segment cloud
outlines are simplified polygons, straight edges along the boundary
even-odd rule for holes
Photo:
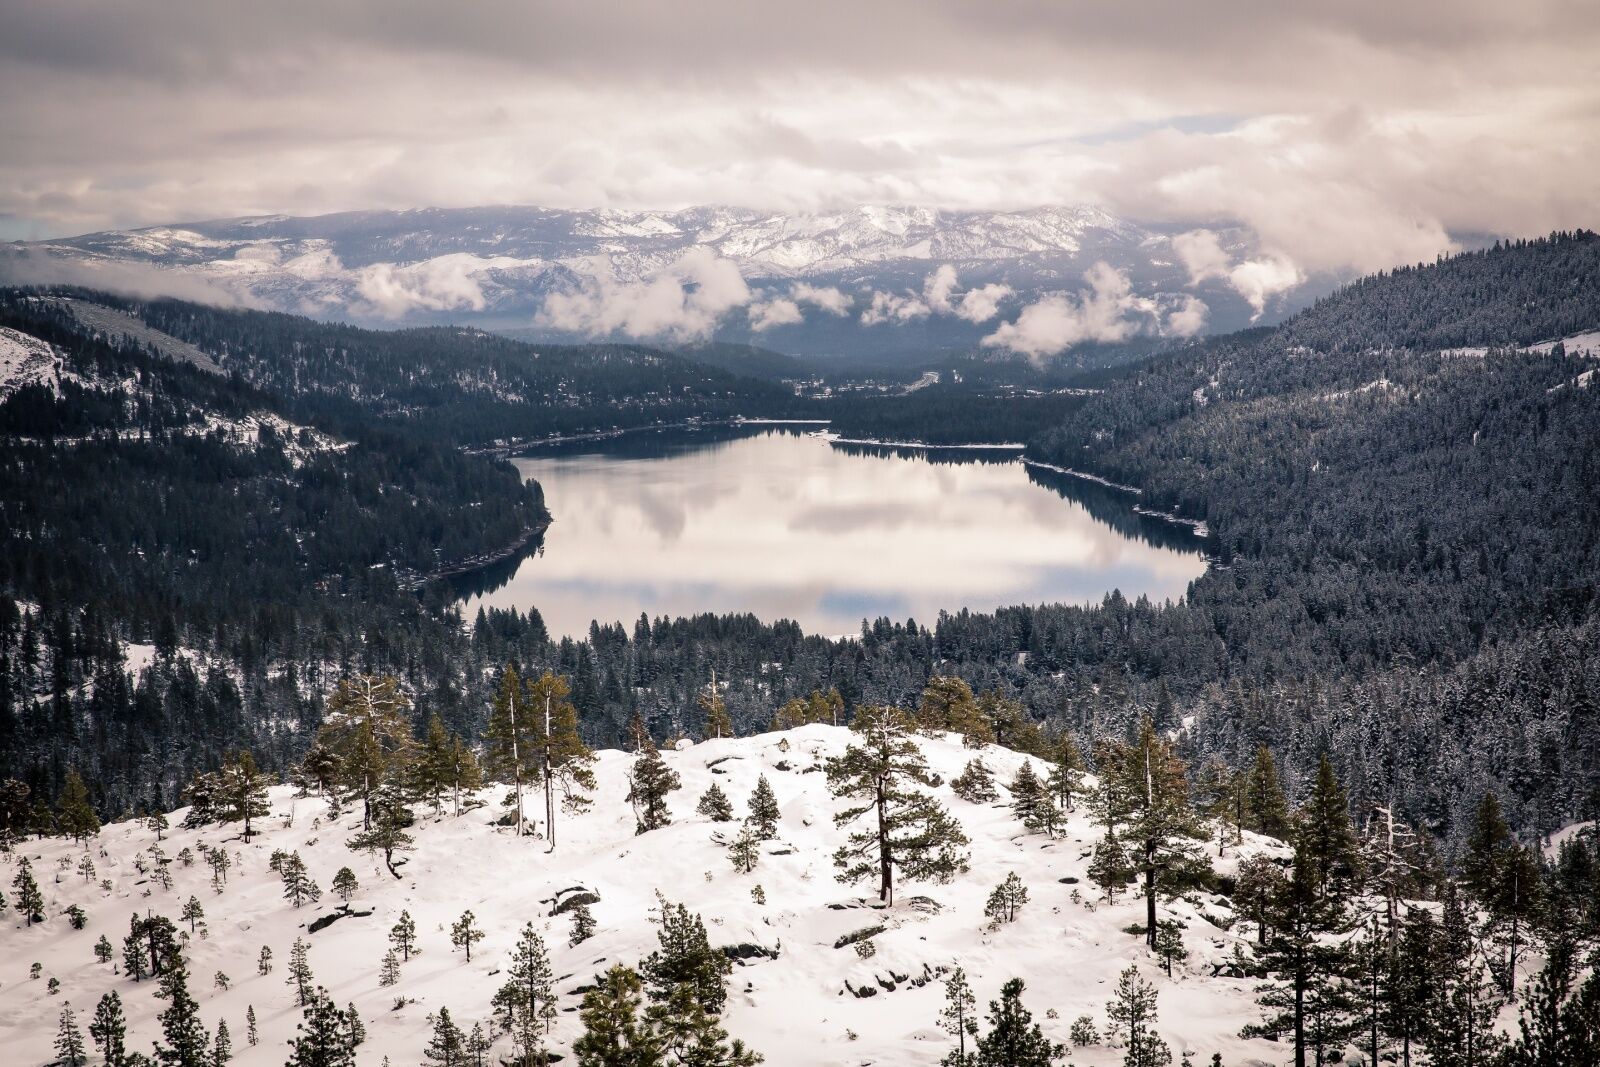
[[[1134,294],[1128,275],[1101,261],[1083,274],[1089,288],[1077,294],[1052,293],[1023,308],[1016,321],[1003,323],[981,342],[982,346],[1004,348],[1035,359],[1051,356],[1083,342],[1120,342],[1145,332],[1178,337],[1194,336],[1203,327],[1208,309],[1202,300],[1186,294],[1158,294],[1152,297]]]
[[[1211,230],[1201,229],[1178,234],[1171,239],[1173,250],[1188,273],[1190,285],[1198,284],[1211,278],[1226,277],[1230,256],[1221,246],[1219,236]]]
[[[953,265],[943,264],[925,277],[920,294],[909,291],[898,293],[874,291],[869,305],[859,320],[866,326],[903,323],[933,316],[953,315],[971,323],[980,324],[994,318],[1002,301],[1015,294],[1011,287],[1000,283],[991,283],[962,293],[959,300],[955,298],[960,285],[958,273]]]
[[[994,318],[999,312],[1000,304],[1014,294],[1014,290],[1008,285],[997,283],[989,283],[980,288],[967,290],[955,312],[960,318],[975,324],[981,324]]]
[[[1163,329],[1163,333],[1168,336],[1183,338],[1193,337],[1202,331],[1206,323],[1209,309],[1203,301],[1191,295],[1184,294],[1176,298],[1175,304],[1166,311]]]
[[[905,323],[928,317],[931,310],[921,297],[910,293],[902,294],[874,291],[869,305],[860,316],[861,324],[868,326]]]
[[[465,310],[480,311],[486,306],[485,296],[476,276],[485,269],[485,261],[475,256],[459,254],[439,257],[403,266],[390,263],[371,264],[355,274],[355,288],[358,299],[353,309],[359,314],[376,314],[384,318],[399,319],[410,313]],[[328,264],[307,264],[321,270]],[[333,258],[332,269],[338,270],[338,260]]]
[[[804,321],[804,316],[799,306],[794,300],[786,298],[776,298],[751,304],[749,311],[750,328],[758,333],[777,326],[798,324]]]
[[[681,342],[708,338],[726,313],[751,303],[752,294],[735,264],[702,247],[693,249],[675,262],[640,282],[617,282],[603,269],[591,273],[572,291],[549,294],[535,321],[538,325],[595,337],[620,334],[639,339],[664,337]]]
[[[852,299],[836,287],[820,287],[800,281],[790,289],[790,299],[799,304],[808,304],[833,315],[842,317],[848,314],[852,305]]]
[[[74,285],[142,298],[167,297],[230,307],[263,307],[244,286],[229,279],[216,279],[144,263],[104,260],[63,260],[42,251],[0,246],[0,285]]]
[[[1179,234],[1172,239],[1173,250],[1187,270],[1191,286],[1214,278],[1225,280],[1253,309],[1252,321],[1261,317],[1270,298],[1300,285],[1305,279],[1304,272],[1285,254],[1271,253],[1234,262],[1213,231],[1202,229]]]

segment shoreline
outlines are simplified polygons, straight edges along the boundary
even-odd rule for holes
[[[525,549],[531,542],[545,533],[553,523],[553,517],[547,515],[542,521],[525,529],[520,536],[501,548],[487,555],[473,558],[433,571],[428,574],[406,582],[404,587],[413,592],[418,592],[434,582],[466,574],[489,567],[513,557]]]
[[[1142,496],[1140,488],[1113,482],[1100,476],[1024,457],[1022,462],[1026,465],[1092,482],[1114,490]],[[1172,513],[1134,504],[1131,509],[1137,514],[1191,527],[1196,537],[1209,538],[1209,528],[1204,520],[1185,518]]]

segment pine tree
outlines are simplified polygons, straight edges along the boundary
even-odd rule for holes
[[[258,973],[263,976],[269,974],[272,969],[272,953],[270,947],[266,946],[262,946],[258,958]]]
[[[713,782],[701,797],[696,808],[697,813],[716,822],[727,822],[733,819],[733,811],[731,803],[717,783]]]
[[[451,928],[451,942],[453,947],[465,949],[466,961],[470,963],[473,944],[483,939],[484,935],[483,931],[475,926],[475,918],[471,910],[466,910]]]
[[[308,947],[302,939],[297,937],[292,947],[288,969],[287,983],[296,989],[296,1004],[303,1007],[310,1003],[313,992],[313,978],[308,959]]]
[[[733,727],[723,698],[717,684],[714,669],[709,687],[697,697],[696,704],[702,716],[703,726],[703,736],[707,739],[717,739],[733,736]]]
[[[471,1067],[488,1067],[487,1056],[492,1043],[481,1024],[475,1022],[468,1036],[466,1049],[468,1062]]]
[[[575,946],[590,938],[593,934],[596,927],[596,922],[591,911],[586,903],[580,903],[571,910],[572,926],[569,938],[569,946]]]
[[[1105,896],[1107,900],[1114,901],[1117,893],[1125,891],[1135,872],[1131,859],[1114,830],[1108,828],[1105,836],[1094,846],[1092,859],[1087,872],[1090,878]]]
[[[1158,736],[1149,717],[1142,719],[1137,739],[1132,745],[1117,743],[1109,746],[1102,768],[1102,789],[1115,794],[1118,800],[1101,805],[1108,813],[1113,806],[1122,809],[1122,832],[1133,867],[1143,875],[1146,910],[1146,936],[1148,947],[1155,948],[1158,895],[1173,895],[1199,883],[1208,869],[1197,843],[1209,836],[1190,807],[1184,762],[1176,755],[1173,744]]]
[[[1311,791],[1297,817],[1297,863],[1301,852],[1313,866],[1316,890],[1321,895],[1343,895],[1349,892],[1359,869],[1358,848],[1349,817],[1348,801],[1325,752],[1319,762],[1317,777]]]
[[[1053,766],[1045,784],[1046,789],[1062,812],[1073,812],[1075,796],[1086,791],[1084,784],[1085,765],[1081,754],[1071,734],[1063,734],[1054,747]]]
[[[1487,908],[1498,898],[1503,881],[1502,874],[1506,854],[1515,843],[1495,793],[1487,792],[1476,809],[1474,823],[1467,839],[1461,865],[1461,881],[1474,899]]]
[[[736,870],[742,873],[751,873],[759,863],[761,856],[760,840],[747,823],[729,844],[728,853],[730,861]]]
[[[736,1040],[731,1042],[715,1016],[696,1000],[690,986],[675,986],[666,1002],[652,1005],[646,1012],[646,1017],[665,1056],[665,1062],[690,1067],[751,1067],[762,1062],[762,1057]]]
[[[232,1048],[230,1035],[225,1021],[219,1018],[212,1046],[209,1067],[225,1067],[232,1058]]]
[[[848,883],[877,878],[880,899],[892,905],[894,869],[898,868],[906,878],[945,881],[968,866],[962,850],[969,842],[954,819],[931,797],[913,787],[932,785],[932,773],[911,735],[911,723],[903,711],[894,707],[858,707],[852,729],[861,740],[848,746],[843,756],[829,759],[825,768],[831,794],[855,802],[834,816],[836,826],[845,826],[870,813],[874,825],[854,832],[833,856],[840,880]]]
[[[76,868],[86,883],[93,881],[96,873],[96,868],[93,860],[87,852],[81,858]]]
[[[530,705],[540,716],[536,740],[539,779],[544,785],[547,834],[551,851],[556,847],[556,810],[555,791],[558,785],[562,792],[562,806],[571,811],[580,811],[587,807],[589,800],[581,791],[593,791],[596,785],[593,769],[596,757],[583,743],[579,734],[577,709],[569,699],[571,689],[565,678],[547,671],[528,686]]]
[[[1013,871],[993,890],[986,903],[985,915],[997,923],[1009,923],[1015,920],[1021,908],[1028,900],[1028,892],[1017,873]]]
[[[681,787],[681,779],[677,773],[669,768],[654,745],[648,742],[636,757],[629,773],[629,791],[626,798],[633,807],[636,819],[636,835],[671,824],[671,816],[666,802],[667,794]]]
[[[431,713],[411,771],[412,792],[418,797],[429,801],[436,815],[442,810],[444,793],[448,790],[453,771],[452,766],[455,739],[447,730],[437,711]]]
[[[1256,855],[1240,861],[1233,899],[1236,913],[1254,922],[1257,928],[1257,938],[1259,945],[1266,942],[1276,901],[1284,891],[1286,880],[1279,866],[1266,855]]]
[[[391,785],[382,785],[368,797],[366,829],[346,843],[351,850],[381,852],[386,867],[394,878],[400,878],[394,856],[398,852],[412,851],[414,840],[407,831],[414,825],[415,818],[400,789]]]
[[[1024,761],[1008,787],[1011,798],[1011,810],[1017,819],[1030,829],[1038,823],[1040,809],[1045,805],[1052,803],[1044,786],[1039,780],[1030,761]]]
[[[514,950],[508,970],[508,979],[493,999],[503,1028],[512,1034],[522,1061],[527,1064],[543,1064],[546,1060],[546,1043],[552,1033],[557,1015],[552,971],[547,949],[530,922],[525,926]]]
[[[746,821],[760,840],[769,840],[777,836],[777,827],[781,812],[774,792],[767,777],[762,773],[749,801],[749,814]]]
[[[967,762],[961,773],[951,780],[950,784],[953,794],[971,803],[990,803],[997,799],[998,793],[991,771],[980,757]]]
[[[336,782],[340,791],[363,802],[363,829],[371,829],[373,819],[372,800],[382,787],[399,781],[408,767],[415,747],[407,717],[412,703],[395,678],[364,675],[341,680],[328,700],[317,740],[336,760]]]
[[[403,960],[408,961],[411,954],[416,951],[416,926],[407,909],[403,910],[399,919],[390,931],[389,938],[394,947],[400,951]]]
[[[1570,1065],[1600,1063],[1600,972],[1591,972],[1578,990],[1572,991],[1574,973],[1573,948],[1570,938],[1563,934],[1552,939],[1549,962],[1536,980],[1518,1019],[1518,1037],[1505,1050],[1499,1062],[1503,1067],[1566,1067]]]
[[[1003,984],[999,1001],[990,1001],[988,1019],[991,1029],[977,1040],[975,1063],[980,1067],[1047,1067],[1064,1053],[1062,1047],[1049,1041],[1020,1000],[1025,987],[1022,979],[1014,978]]]
[[[1124,1067],[1164,1067],[1171,1063],[1171,1053],[1166,1044],[1153,1030],[1157,1018],[1157,993],[1154,985],[1141,979],[1135,966],[1131,965],[1120,974],[1114,998],[1105,1005],[1111,1033],[1120,1039],[1125,1049]]]
[[[61,833],[71,837],[78,843],[100,831],[101,823],[89,802],[86,786],[75,769],[69,768],[66,773],[63,789],[58,802],[56,823]]]
[[[157,842],[161,842],[163,832],[169,828],[169,823],[165,814],[158,811],[148,816],[145,820],[146,828],[155,833]]]
[[[159,1015],[165,1045],[159,1042],[155,1045],[155,1060],[166,1067],[206,1067],[209,1039],[199,1017],[198,1005],[189,993],[187,984],[188,972],[181,958],[175,958],[161,975],[159,996],[168,1001],[168,1005]]]
[[[114,990],[102,995],[88,1029],[92,1040],[104,1059],[106,1067],[121,1067],[126,1061],[126,1021],[119,994]]]
[[[1188,958],[1189,952],[1184,944],[1182,936],[1183,925],[1176,920],[1168,919],[1158,923],[1154,948],[1155,953],[1162,963],[1168,978],[1172,977],[1173,965]]]
[[[291,1054],[285,1067],[356,1067],[348,1014],[340,1009],[320,986],[303,1003],[303,1019],[296,1027],[296,1035],[291,1042]],[[254,1030],[253,1007],[249,1018],[252,1034]]]
[[[341,867],[332,880],[332,888],[342,901],[346,903],[359,891],[359,882],[350,867]]]
[[[1293,828],[1282,786],[1271,750],[1265,744],[1257,747],[1254,763],[1248,775],[1245,787],[1246,828],[1261,834],[1287,840]]]
[[[465,1036],[452,1020],[448,1008],[441,1007],[436,1017],[434,1032],[430,1041],[423,1053],[429,1067],[468,1067],[468,1062]]]
[[[37,921],[42,921],[45,902],[42,894],[33,876],[29,860],[25,857],[19,860],[17,872],[11,884],[16,892],[15,910],[25,917],[26,925],[30,927]]]
[[[88,1061],[82,1033],[79,1028],[75,1014],[69,1002],[63,1006],[58,1019],[58,1030],[54,1046],[58,1064],[64,1067],[83,1067]]]
[[[303,860],[297,851],[288,856],[281,865],[280,875],[283,886],[283,895],[296,909],[308,902],[314,902],[320,898],[321,892],[320,888],[310,876]]]
[[[395,950],[391,948],[385,952],[380,966],[379,985],[387,987],[398,983],[400,971],[400,962]]]
[[[940,1027],[957,1040],[957,1048],[941,1062],[942,1067],[970,1067],[973,1057],[967,1050],[968,1037],[976,1038],[979,1028],[976,1018],[976,1000],[962,967],[958,965],[951,972],[945,983],[946,1001],[940,1016]]]
[[[1505,999],[1493,981],[1462,898],[1453,881],[1447,880],[1443,886],[1441,917],[1436,945],[1429,955],[1428,994],[1424,1027],[1424,1043],[1436,1061],[1475,1067],[1491,1063],[1503,1041],[1496,1024]]]
[[[112,945],[104,934],[102,934],[95,945],[94,951],[97,962],[104,964],[110,962],[114,954]]]
[[[916,729],[927,733],[946,732],[960,733],[967,745],[974,747],[995,741],[994,731],[967,682],[957,677],[935,675],[930,678],[923,691],[916,714]]]
[[[247,1005],[246,1020],[247,1028],[246,1032],[247,1042],[252,1047],[258,1044],[258,1031],[256,1017],[254,1012],[253,1005]]]
[[[643,989],[639,975],[628,968],[618,965],[608,970],[599,987],[584,993],[580,1017],[585,1032],[571,1046],[578,1067],[657,1067],[664,1064],[664,1051],[660,1040],[642,1013]]]
[[[352,1050],[360,1046],[366,1039],[367,1033],[364,1025],[353,1002],[348,1002],[346,1008],[347,1030],[350,1046]]]
[[[674,987],[684,985],[689,987],[695,999],[709,1014],[720,1015],[726,1000],[726,979],[733,965],[726,955],[710,946],[703,921],[698,914],[691,914],[685,905],[671,903],[658,894],[659,913],[657,934],[660,947],[643,961],[640,969],[654,1002],[666,1002]]]
[[[498,781],[506,782],[512,786],[510,801],[514,807],[516,832],[519,838],[527,832],[523,798],[524,784],[533,777],[537,769],[536,721],[520,676],[513,665],[508,663],[502,672],[500,683],[494,698],[485,738],[488,771]]]
[[[227,756],[217,776],[214,801],[217,818],[224,823],[243,822],[242,836],[247,843],[253,835],[252,820],[265,817],[271,812],[268,791],[269,779],[259,771],[253,756],[249,751],[242,751],[234,755]]]
[[[197,897],[192,895],[181,910],[180,919],[189,922],[191,933],[195,931],[197,922],[204,918],[204,909]]]

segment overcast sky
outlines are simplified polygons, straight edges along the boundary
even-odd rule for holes
[[[1112,3],[916,0],[729,2],[410,3],[390,0],[115,3],[90,0],[0,0],[0,237],[38,237],[218,216],[499,203],[646,208],[706,203],[801,209],[887,201],[989,209],[1090,201],[1135,219],[1201,225],[1237,221],[1306,269],[1366,269],[1432,256],[1457,232],[1530,234],[1600,222],[1600,4],[1593,0],[1379,0],[1357,3],[1212,2]]]

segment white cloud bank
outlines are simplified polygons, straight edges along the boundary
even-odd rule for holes
[[[925,278],[921,292],[892,293],[883,291],[874,291],[869,305],[859,319],[866,326],[904,323],[936,315],[952,315],[974,324],[981,324],[994,318],[999,313],[1001,302],[1015,294],[1009,285],[994,283],[966,290],[957,300],[956,295],[960,285],[958,273],[951,264],[943,264]]]
[[[1252,321],[1261,318],[1270,297],[1297,287],[1305,280],[1304,272],[1287,256],[1280,253],[1269,253],[1235,263],[1214,231],[1200,229],[1179,234],[1172,239],[1173,250],[1188,273],[1191,286],[1213,278],[1225,280],[1253,309]]]
[[[1207,309],[1203,301],[1185,294],[1136,295],[1126,274],[1101,261],[1083,274],[1089,288],[1077,294],[1052,293],[1025,307],[1014,322],[1003,323],[980,343],[986,347],[1002,348],[1037,359],[1055,355],[1075,345],[1087,342],[1120,342],[1143,333],[1182,337],[1192,336],[1204,327]]]
[[[620,334],[639,339],[664,337],[679,341],[706,340],[726,314],[751,302],[752,294],[736,265],[704,248],[698,248],[640,282],[618,282],[603,270],[591,274],[573,291],[550,294],[535,321],[541,326],[597,337]]]

